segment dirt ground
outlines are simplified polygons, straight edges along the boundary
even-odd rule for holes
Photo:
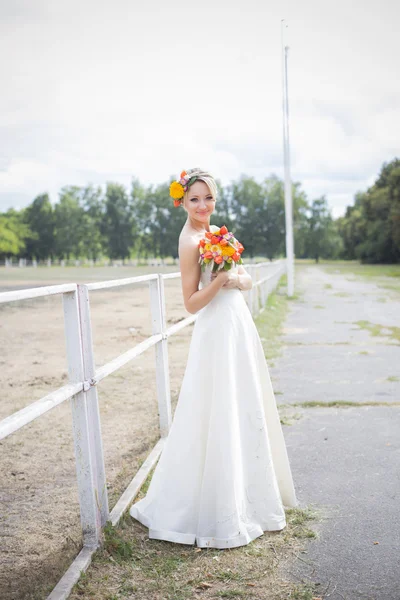
[[[42,599],[48,594],[77,554],[81,546],[81,538],[70,403],[67,401],[0,442],[0,497],[1,509],[0,532],[0,597],[4,600]],[[61,295],[0,305],[0,420],[67,383],[67,372],[62,301]],[[142,355],[101,382],[98,387],[109,498],[111,509],[159,437],[155,376],[155,349],[151,348]],[[141,288],[130,286],[90,292],[95,360],[97,368],[151,335],[149,293],[147,285]],[[36,269],[2,269],[0,273],[0,291],[71,282],[82,282],[120,278],[158,271],[162,268],[82,269],[43,268]],[[174,410],[178,396],[193,328],[193,323],[169,339],[169,357],[172,406]],[[189,315],[183,306],[180,279],[166,280],[167,323],[172,324]],[[179,268],[172,266],[162,270],[175,273]]]

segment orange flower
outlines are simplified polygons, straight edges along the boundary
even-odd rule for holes
[[[178,207],[181,203],[181,201],[176,199],[173,201],[175,207]]]
[[[222,235],[226,235],[224,234],[228,233],[228,230],[226,226],[224,224],[224,226],[220,228],[220,234]]]
[[[225,246],[229,243],[228,242],[224,237],[223,239],[221,239],[219,243],[220,243],[221,246]]]
[[[214,262],[217,264],[219,264],[223,261],[223,257],[220,255],[219,255],[214,258]]]
[[[213,255],[211,251],[207,251],[204,255],[204,258],[209,258],[209,259],[213,258]]]
[[[236,252],[234,252],[236,253],[232,255],[232,259],[236,262],[240,259],[240,254]]]
[[[203,247],[205,246],[206,242],[204,239],[201,239],[199,243],[200,246]]]
[[[211,243],[214,244],[218,244],[219,242],[219,238],[217,236],[213,235],[211,239]]]
[[[211,239],[213,237],[213,233],[208,231],[205,234],[205,235],[207,239]]]
[[[180,175],[181,180],[187,173],[185,170],[183,170]]]

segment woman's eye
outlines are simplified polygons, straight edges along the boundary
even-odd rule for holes
[[[198,200],[198,198],[193,198],[189,201],[194,202]],[[205,199],[207,200],[213,200],[213,198],[214,197],[210,196]]]

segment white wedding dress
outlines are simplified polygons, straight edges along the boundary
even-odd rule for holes
[[[195,544],[199,547],[231,548],[247,544],[267,531],[283,529],[286,525],[284,507],[298,506],[283,433],[261,340],[242,291],[237,288],[221,288],[210,302],[197,313],[189,350],[187,363],[171,428],[153,475],[146,496],[131,506],[130,515],[149,528],[149,538],[185,544]],[[200,289],[211,283],[211,267],[201,273]]]

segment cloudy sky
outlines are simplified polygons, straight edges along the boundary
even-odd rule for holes
[[[48,192],[54,204],[63,185],[103,184],[111,180],[129,187],[133,175],[145,183],[159,183],[179,174],[182,169],[197,166],[209,169],[224,185],[246,173],[260,180],[272,173],[282,176],[281,19],[286,19],[285,40],[289,48],[289,87],[292,180],[299,181],[310,199],[325,194],[335,217],[343,213],[346,206],[353,203],[354,193],[372,184],[383,162],[400,155],[399,1],[393,0],[280,1],[256,0],[127,0],[0,0],[0,210],[25,207],[38,193]]]

